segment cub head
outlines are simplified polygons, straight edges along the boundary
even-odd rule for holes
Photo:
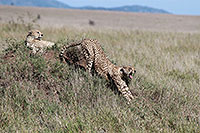
[[[120,70],[122,73],[122,80],[124,80],[127,84],[128,86],[128,84],[133,77],[136,72],[135,68],[130,66],[123,66],[123,68],[122,66]]]
[[[30,30],[27,36],[27,37],[31,37],[35,40],[41,40],[42,36],[43,38],[43,33],[38,30],[31,30],[31,32]]]

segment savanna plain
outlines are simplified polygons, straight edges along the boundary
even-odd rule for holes
[[[184,16],[153,14],[147,14],[95,11],[87,11],[56,9],[13,7],[7,7],[1,6],[0,9],[0,58],[0,132],[93,132],[167,132],[200,132],[200,25],[199,16]],[[127,104],[125,99],[113,89],[107,81],[97,75],[92,76],[83,70],[67,64],[60,62],[58,55],[61,47],[75,41],[79,41],[84,38],[88,38],[97,39],[101,44],[108,58],[114,63],[118,65],[131,65],[135,67],[137,71],[130,85],[134,98],[130,104]],[[30,29],[38,29],[44,33],[44,40],[56,42],[55,46],[42,55],[34,55],[30,54],[30,50],[24,44],[25,37]],[[117,22],[116,18],[122,18]]]

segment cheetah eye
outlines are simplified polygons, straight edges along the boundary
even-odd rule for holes
[[[41,34],[39,32],[36,33]]]

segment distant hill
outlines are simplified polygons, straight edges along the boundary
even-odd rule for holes
[[[152,13],[170,13],[164,10],[160,9],[159,9],[143,6],[135,5],[129,6],[113,7],[114,8],[97,7],[88,6],[82,7],[72,7],[68,5],[63,3],[56,0],[0,0],[0,5],[6,5],[23,6],[28,6],[45,7],[63,8],[71,9],[75,9],[90,10],[98,10],[115,11],[131,12],[135,12]]]
[[[109,8],[99,7],[95,7],[89,6],[77,8],[80,9],[95,10],[103,10],[112,11],[116,11],[131,12],[136,12],[151,13],[170,13],[166,11],[165,10],[153,8],[144,6],[134,5],[130,5],[132,6],[125,6],[117,7]]]
[[[0,5],[7,5],[22,6],[30,6],[43,7],[47,7],[62,8],[70,8],[70,6],[68,6],[68,5],[61,2],[59,2],[55,0],[0,0]]]

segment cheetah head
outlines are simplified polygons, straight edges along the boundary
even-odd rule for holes
[[[31,32],[30,30],[27,36],[27,37],[31,37],[35,40],[41,40],[42,36],[43,38],[43,33],[38,30],[31,30]]]
[[[120,70],[122,73],[122,79],[128,84],[133,77],[136,72],[135,68],[130,66],[123,66],[123,68],[122,66]]]

